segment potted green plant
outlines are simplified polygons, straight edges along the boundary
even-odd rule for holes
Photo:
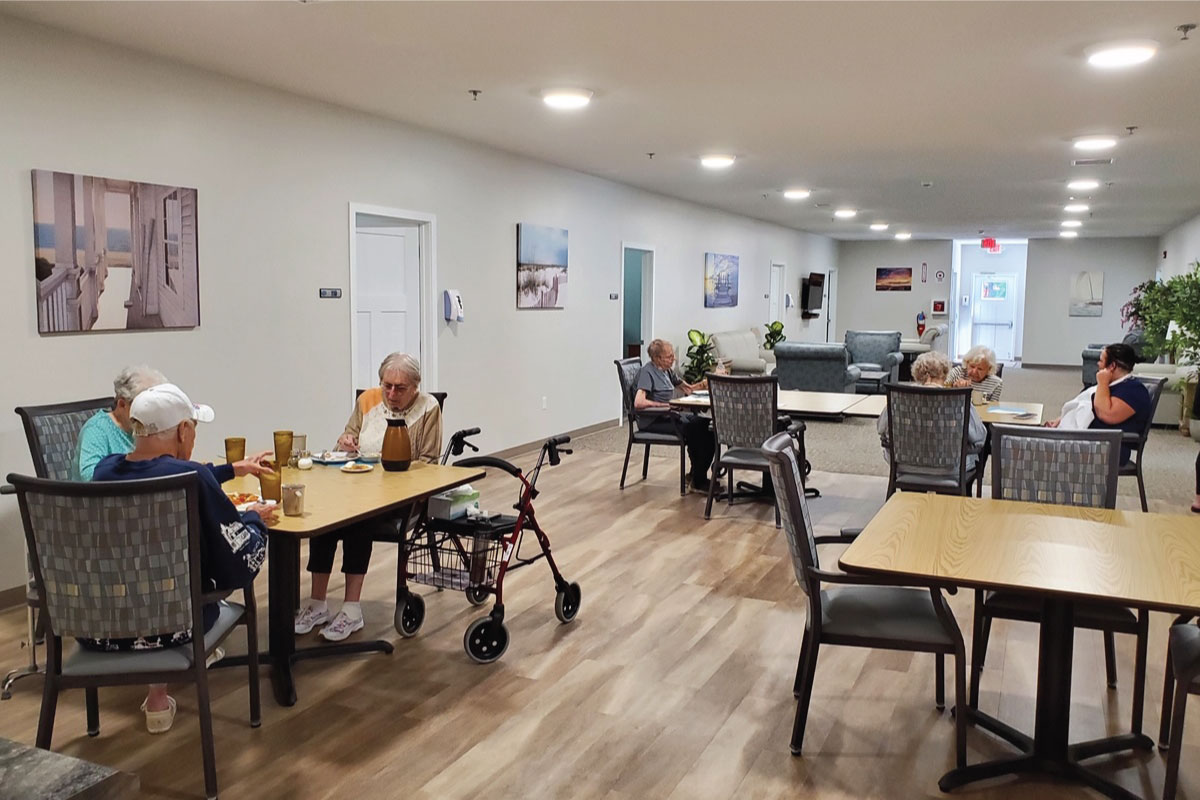
[[[775,321],[766,324],[763,348],[767,350],[773,350],[775,345],[786,338],[783,332],[783,323],[780,321]]]
[[[712,372],[716,365],[716,359],[713,354],[714,346],[710,335],[696,329],[692,329],[687,333],[690,344],[687,351],[688,362],[685,369],[684,378],[688,383],[695,383],[703,379],[707,373]]]

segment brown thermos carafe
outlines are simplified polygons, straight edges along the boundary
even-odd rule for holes
[[[381,455],[381,462],[384,469],[388,471],[403,471],[408,469],[412,460],[412,446],[410,436],[406,422],[402,419],[389,419],[383,441]]]

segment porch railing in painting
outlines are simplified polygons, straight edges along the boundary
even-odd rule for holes
[[[74,331],[80,330],[79,300],[78,294],[77,269],[72,266],[56,266],[50,276],[38,283],[38,310],[39,332],[44,333]]]

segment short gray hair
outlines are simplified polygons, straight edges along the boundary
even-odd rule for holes
[[[963,366],[982,361],[988,365],[988,375],[994,375],[997,370],[997,363],[996,356],[993,350],[983,345],[978,345],[968,350],[963,358]]]
[[[930,351],[919,355],[912,365],[911,370],[914,381],[924,384],[930,381],[940,381],[944,382],[949,373],[950,367],[950,362],[947,356],[937,351]]]
[[[408,375],[418,386],[421,381],[421,372],[419,361],[411,355],[401,352],[394,352],[385,357],[379,368],[379,380],[383,382],[385,373],[393,371],[400,371]]]
[[[165,376],[160,372],[144,364],[125,367],[114,380],[114,396],[119,399],[123,399],[130,403],[139,394],[147,388],[168,382]]]
[[[670,343],[663,339],[659,338],[656,338],[651,341],[647,347],[647,353],[650,358],[656,358],[661,355],[665,348],[671,346]]]

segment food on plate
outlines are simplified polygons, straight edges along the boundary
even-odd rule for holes
[[[363,464],[355,462],[345,464],[341,468],[342,471],[355,473],[368,472],[374,468],[369,464]]]
[[[260,499],[258,495],[253,493],[229,493],[228,495],[232,503],[236,506],[257,503]]]

